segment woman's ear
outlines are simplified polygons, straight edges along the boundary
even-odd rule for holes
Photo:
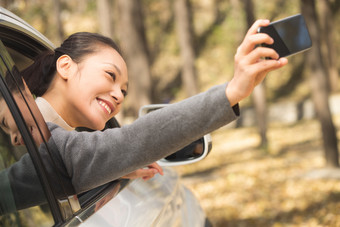
[[[64,80],[68,80],[69,74],[70,76],[71,68],[74,63],[72,59],[69,55],[62,55],[57,59],[56,66],[56,70],[59,76]]]

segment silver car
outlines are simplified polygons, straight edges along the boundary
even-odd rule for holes
[[[164,226],[211,226],[195,196],[180,181],[179,175],[170,166],[187,164],[198,161],[205,157],[211,149],[211,140],[208,134],[175,154],[158,161],[163,167],[165,172],[164,176],[156,176],[148,181],[119,179],[79,195],[75,193],[69,177],[60,174],[58,170],[57,158],[52,155],[54,148],[47,145],[50,133],[32,97],[20,79],[20,71],[29,66],[37,55],[44,51],[54,49],[53,44],[46,38],[28,24],[7,10],[0,8],[0,121],[1,128],[0,133],[0,226]],[[23,146],[12,146],[19,141],[10,136],[12,132],[8,128],[14,128],[20,133]],[[162,108],[164,105],[150,105],[142,108],[139,115],[143,115],[155,109]],[[198,144],[201,150],[198,154],[192,152],[192,148]],[[41,152],[40,146],[46,146],[46,152]],[[36,141],[41,141],[38,145]]]

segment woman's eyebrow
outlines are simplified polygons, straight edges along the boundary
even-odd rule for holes
[[[121,71],[119,67],[116,65],[112,63],[106,62],[106,64],[108,64],[114,67],[117,71],[119,75],[121,75]]]
[[[117,67],[119,66],[113,65],[116,69],[119,75],[121,75],[121,72],[119,68]]]

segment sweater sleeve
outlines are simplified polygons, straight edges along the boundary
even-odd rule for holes
[[[118,128],[108,129],[104,131],[86,132],[68,132],[53,124],[48,123],[54,143],[58,149],[77,193],[85,191],[116,179],[148,164],[158,160],[180,149],[189,144],[193,141],[223,126],[236,119],[238,114],[233,109],[230,105],[225,95],[225,89],[226,85],[221,85],[212,88],[206,92],[197,95],[177,103],[152,112],[138,119],[131,124]]]

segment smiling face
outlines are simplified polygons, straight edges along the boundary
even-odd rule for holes
[[[93,129],[100,130],[104,128],[106,122],[114,116],[120,111],[121,105],[127,93],[128,85],[128,80],[126,63],[117,51],[110,47],[100,45],[94,53],[86,56],[78,63],[73,61],[66,67],[63,66],[62,58],[60,62],[61,67],[64,67],[64,71],[60,69],[60,74],[65,73],[68,75],[61,75],[65,84],[62,96],[62,105],[54,106],[52,101],[51,104],[66,122],[73,127],[87,127]]]

